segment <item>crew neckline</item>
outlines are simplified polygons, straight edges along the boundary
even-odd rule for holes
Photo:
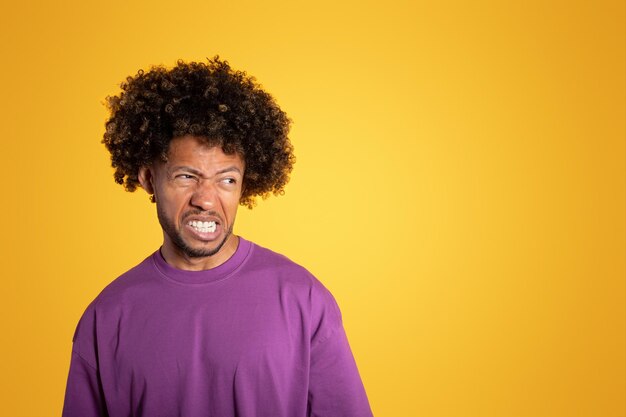
[[[166,262],[161,253],[160,248],[152,254],[152,258],[154,265],[164,278],[183,284],[202,284],[214,282],[227,278],[241,266],[248,256],[252,247],[252,243],[239,236],[238,246],[232,256],[223,263],[212,269],[197,271],[191,271],[179,269],[172,266]]]

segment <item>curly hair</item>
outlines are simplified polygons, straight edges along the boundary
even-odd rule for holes
[[[176,66],[170,69],[160,66],[153,67],[148,71],[139,70],[134,77],[128,77],[121,85],[122,92],[116,96],[109,96],[106,100],[111,117],[107,120],[103,142],[111,155],[111,166],[115,168],[114,179],[128,191],[133,191],[139,186],[138,173],[140,168],[149,164],[157,158],[166,161],[170,141],[174,138],[189,135],[203,138],[209,146],[221,146],[226,154],[238,153],[246,163],[240,204],[252,208],[255,204],[255,196],[283,195],[295,158],[288,134],[291,121],[268,93],[264,91],[254,78],[241,71],[232,70],[227,61],[223,61],[217,56],[205,63],[178,61]]]

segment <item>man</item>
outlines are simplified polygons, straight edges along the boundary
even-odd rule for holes
[[[217,57],[206,64],[180,62],[172,69],[156,67],[127,79],[119,96],[107,98],[110,111],[103,142],[111,154],[115,180],[131,192],[140,186],[151,195],[165,238],[160,249],[107,286],[86,310],[76,329],[63,413],[65,417],[111,416],[182,417],[222,417],[371,416],[370,407],[342,326],[340,312],[331,294],[309,272],[282,256],[232,234],[238,205],[253,206],[255,197],[282,193],[294,163],[293,149],[288,138],[289,120],[270,95],[244,73],[233,70]]]

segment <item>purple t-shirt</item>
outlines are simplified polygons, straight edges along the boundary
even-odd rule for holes
[[[331,294],[308,271],[280,255],[240,238],[237,250],[229,260],[214,269],[203,271],[182,271],[167,264],[158,251],[108,285],[86,310],[76,329],[63,413],[64,417],[110,416],[181,417],[226,417],[371,416],[370,407],[343,329],[340,312]]]

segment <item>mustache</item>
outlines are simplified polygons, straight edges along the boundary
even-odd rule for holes
[[[206,211],[195,209],[184,213],[183,217],[182,217],[184,222],[188,217],[196,216],[207,217],[209,217],[208,216],[217,218],[221,224],[222,222],[223,224],[222,217],[217,212],[212,210]]]

